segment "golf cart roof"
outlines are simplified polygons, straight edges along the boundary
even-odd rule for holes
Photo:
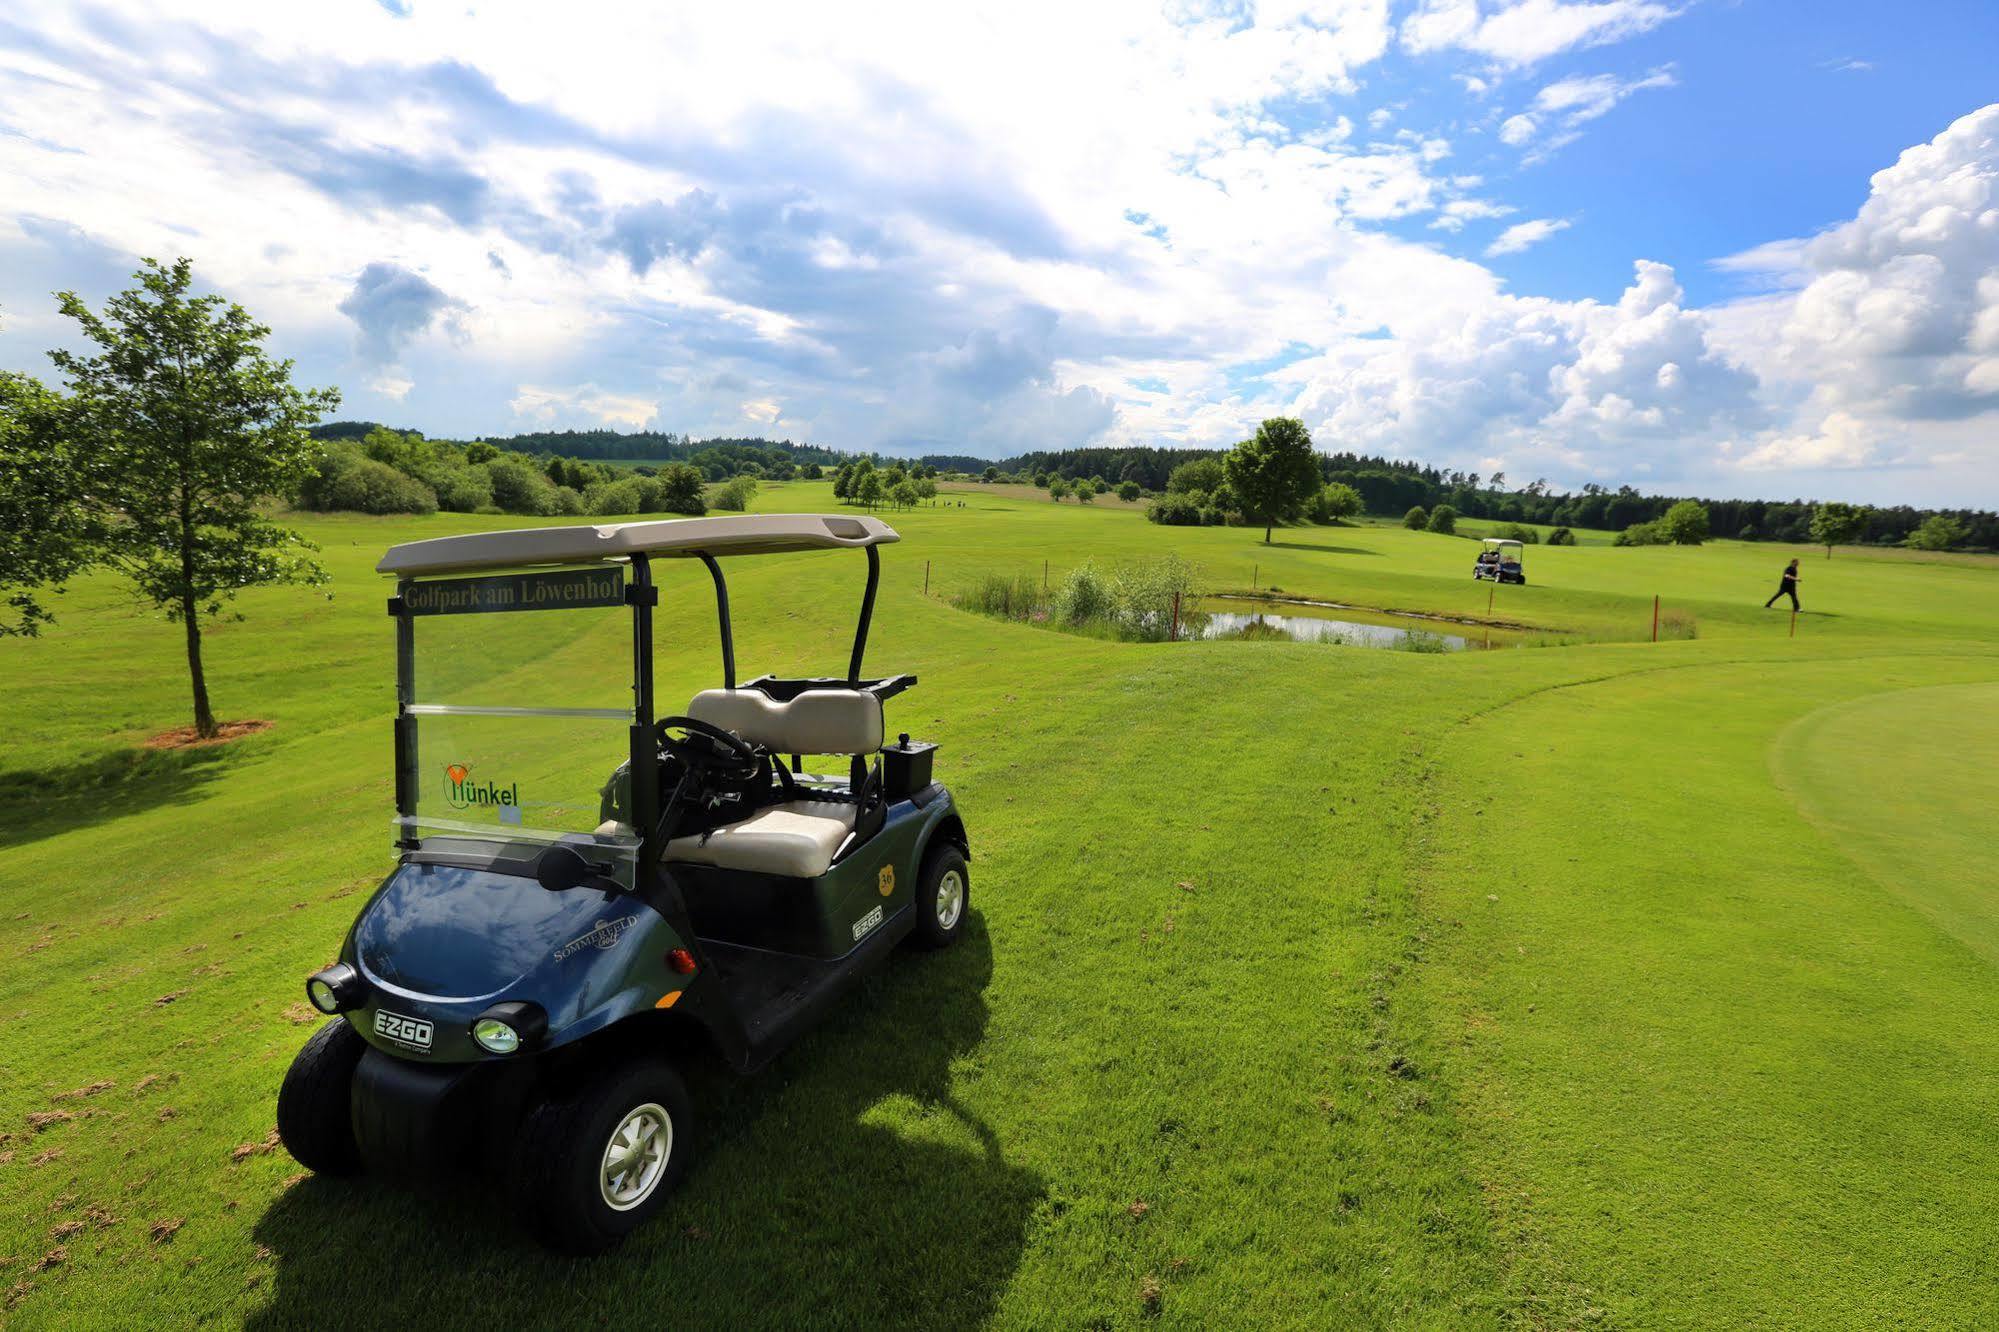
[[[1524,543],[1518,540],[1513,539],[1483,538],[1485,545],[1496,547],[1516,547],[1524,549]]]
[[[835,548],[863,548],[899,541],[898,533],[877,518],[855,515],[778,514],[746,515],[507,530],[428,539],[392,546],[377,565],[378,573],[409,576],[550,564],[568,564],[622,560],[639,553],[657,557],[687,557],[772,554]]]

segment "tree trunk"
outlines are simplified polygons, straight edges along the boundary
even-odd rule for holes
[[[1267,523],[1266,528],[1265,544],[1269,544],[1272,536],[1273,524]]]
[[[192,596],[183,596],[181,607],[186,639],[186,648],[191,677],[196,733],[203,738],[212,738],[217,734],[218,728],[213,715],[207,691],[201,655],[201,639],[196,607]]]

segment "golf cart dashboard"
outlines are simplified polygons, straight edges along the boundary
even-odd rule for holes
[[[918,683],[918,677],[909,673],[874,680],[852,681],[843,677],[780,678],[774,675],[765,675],[749,681],[738,687],[758,691],[775,702],[786,703],[809,691],[820,690],[857,690],[870,694],[883,701],[896,696]]]

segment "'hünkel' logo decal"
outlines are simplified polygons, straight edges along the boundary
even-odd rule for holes
[[[637,922],[636,915],[609,919],[601,922],[590,931],[568,942],[554,952],[554,959],[561,962],[576,953],[592,947],[602,950],[611,948],[625,931]]]
[[[458,809],[504,806],[519,808],[518,782],[503,787],[491,781],[481,783],[472,779],[469,764],[453,763],[445,767],[445,795],[449,806]]]

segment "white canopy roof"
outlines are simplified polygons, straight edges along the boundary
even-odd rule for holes
[[[1514,539],[1484,538],[1484,544],[1497,547],[1503,547],[1508,546],[1524,548],[1524,543]]]
[[[572,564],[624,559],[640,553],[661,557],[680,557],[767,554],[846,547],[861,548],[899,541],[898,533],[878,519],[857,515],[772,514],[744,515],[494,531],[403,543],[390,548],[377,566],[378,573],[408,576],[549,564]]]

